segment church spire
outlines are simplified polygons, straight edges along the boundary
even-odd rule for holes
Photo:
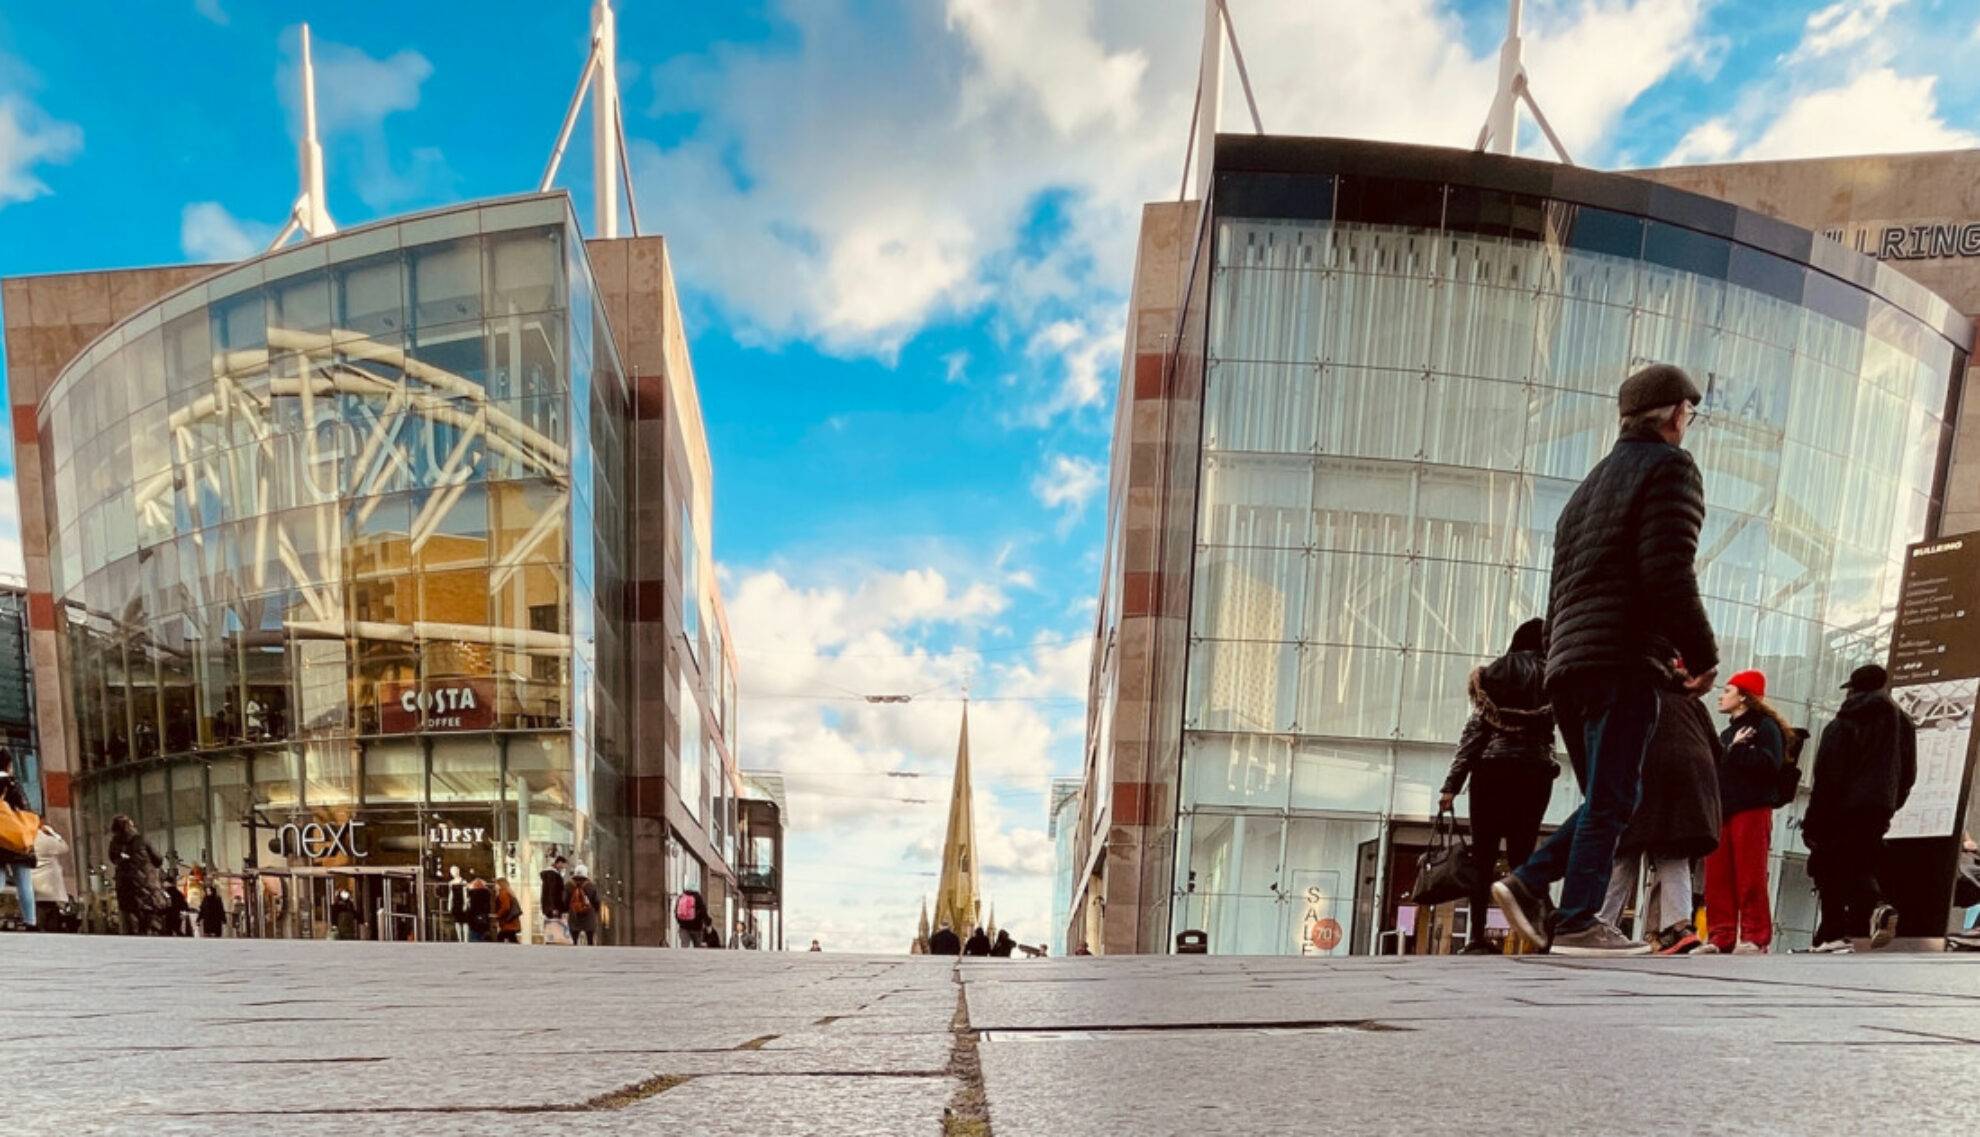
[[[974,834],[967,713],[969,708],[965,700],[935,911],[938,926],[944,924],[966,939],[979,921],[978,873]]]

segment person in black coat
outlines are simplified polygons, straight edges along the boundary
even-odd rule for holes
[[[1869,935],[1872,947],[1884,947],[1896,934],[1899,913],[1884,900],[1877,876],[1891,819],[1908,799],[1917,775],[1915,724],[1887,693],[1888,676],[1882,667],[1871,665],[1856,669],[1845,686],[1848,694],[1836,717],[1822,733],[1813,770],[1813,785],[1802,825],[1802,838],[1812,853],[1807,866],[1819,894],[1821,914],[1814,940],[1816,951],[1851,951],[1851,937]]]
[[[170,915],[170,905],[159,876],[163,861],[129,816],[120,814],[112,819],[109,855],[113,867],[117,899],[125,935],[164,934],[164,919]]]
[[[23,926],[31,930],[38,928],[38,918],[32,878],[32,874],[38,862],[31,848],[20,852],[0,848],[0,884],[12,883],[17,893]],[[29,804],[25,789],[14,776],[14,759],[10,751],[0,747],[0,801],[15,810],[29,811]]]
[[[1660,956],[1686,954],[1702,946],[1693,924],[1693,862],[1718,848],[1721,821],[1718,767],[1723,744],[1701,699],[1685,693],[1682,680],[1674,677],[1659,694],[1659,718],[1644,762],[1638,805],[1619,841],[1602,919],[1615,927],[1630,898],[1639,859],[1649,861],[1656,876],[1659,905],[1644,929],[1654,932],[1653,945]]]
[[[467,922],[469,942],[478,943],[491,941],[493,897],[485,880],[477,878],[470,882],[467,892]]]
[[[542,919],[549,920],[563,917],[567,912],[565,874],[568,862],[564,856],[559,855],[553,859],[551,866],[542,870],[540,874],[539,908]]]
[[[1487,914],[1501,843],[1509,865],[1521,865],[1533,852],[1559,767],[1553,757],[1554,723],[1544,687],[1544,625],[1535,618],[1517,628],[1506,655],[1471,673],[1469,690],[1473,711],[1463,730],[1440,796],[1440,809],[1452,810],[1456,796],[1470,784],[1469,813],[1475,884],[1469,900],[1469,941],[1463,954],[1486,954],[1492,950],[1486,940]]]
[[[990,956],[998,958],[1010,958],[1017,945],[1014,939],[1006,929],[1000,929],[995,941],[989,952]]]
[[[217,886],[209,883],[205,889],[199,909],[199,921],[203,935],[207,938],[219,938],[223,935],[227,914]]]
[[[1794,730],[1766,700],[1766,678],[1760,671],[1744,671],[1734,675],[1719,698],[1719,709],[1731,718],[1721,737],[1723,746],[1719,769],[1723,824],[1718,847],[1705,862],[1705,890],[1710,944],[1701,950],[1708,952],[1765,953],[1772,940],[1770,862],[1773,810],[1788,742]]]
[[[929,954],[936,955],[959,956],[962,952],[962,941],[958,934],[944,923],[929,939]]]
[[[989,955],[991,943],[983,928],[979,926],[972,933],[963,949],[963,955],[968,956],[985,957]]]
[[[1599,920],[1616,846],[1637,800],[1642,762],[1659,713],[1657,691],[1671,675],[1673,658],[1682,657],[1700,675],[1717,668],[1717,645],[1700,596],[1695,567],[1706,502],[1697,463],[1680,446],[1702,394],[1685,371],[1666,365],[1651,365],[1630,376],[1619,389],[1620,438],[1569,499],[1556,526],[1548,615],[1547,689],[1584,801],[1530,860],[1493,886],[1493,897],[1520,933],[1564,955],[1598,956],[1647,954],[1651,946],[1628,939]],[[1550,917],[1546,896],[1555,880],[1563,884],[1558,918]],[[1708,688],[1693,683],[1688,693],[1701,694]]]

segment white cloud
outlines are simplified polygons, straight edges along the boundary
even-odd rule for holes
[[[1061,509],[1076,515],[1105,485],[1105,469],[1088,459],[1060,454],[1051,456],[1044,468],[1033,478],[1032,489],[1035,497],[1048,509]]]
[[[967,370],[971,360],[970,352],[960,350],[943,355],[942,360],[945,369],[944,382],[952,384],[965,384],[968,378]]]
[[[1015,342],[1030,343],[1054,324],[1083,323],[1091,341],[1014,422],[1034,423],[1105,401],[1118,340],[1142,203],[1174,196],[1187,132],[1202,22],[1200,0],[948,0],[947,4],[791,0],[777,9],[790,31],[768,47],[727,47],[711,59],[676,60],[653,69],[660,112],[694,116],[695,132],[664,149],[636,142],[635,173],[680,260],[682,279],[759,342],[807,341],[838,354],[891,357],[927,324],[989,311],[1006,321]],[[1496,71],[1496,45],[1476,53],[1444,0],[1392,0],[1379,4],[1277,4],[1238,1],[1232,4],[1268,130],[1469,145],[1486,111]],[[1689,58],[1703,0],[1577,0],[1538,6],[1530,21],[1527,54],[1537,92],[1578,159],[1599,160],[1602,135],[1636,96]],[[1043,202],[1053,214],[1049,239],[1030,230]]]
[[[25,584],[24,556],[21,538],[17,480],[10,474],[0,481],[0,580]],[[8,446],[8,454],[12,453],[11,426],[0,429],[0,438]]]
[[[50,188],[35,173],[36,167],[70,161],[82,148],[82,132],[78,126],[53,119],[27,98],[17,94],[0,94],[0,205],[28,200],[47,194]],[[13,66],[5,56],[0,56],[0,69]]]
[[[1665,160],[1666,165],[1697,161],[1752,161],[1872,153],[1915,152],[1980,146],[1980,135],[1949,125],[1938,105],[1934,76],[1903,76],[1886,66],[1861,72],[1841,85],[1800,93],[1777,103],[1778,110],[1763,118],[1752,109],[1774,101],[1765,97],[1747,100],[1745,142],[1735,117],[1722,116],[1695,127]]]
[[[194,261],[230,262],[242,260],[257,254],[267,248],[279,231],[279,227],[235,218],[218,202],[199,202],[186,205],[182,210],[180,242],[183,253]]]
[[[216,25],[227,26],[230,22],[228,14],[224,9],[220,0],[194,0],[195,11],[202,17]]]
[[[1678,165],[1722,162],[1728,159],[1738,145],[1738,135],[1726,119],[1716,118],[1704,122],[1693,128],[1684,136],[1666,159],[1667,164]]]
[[[986,896],[1015,935],[1036,943],[1048,938],[1051,850],[1041,828],[1050,776],[1076,763],[1084,726],[1084,642],[1040,635],[1027,643],[1000,643],[1010,577],[999,560],[988,578],[964,581],[932,567],[845,573],[842,580],[799,582],[774,568],[737,574],[725,585],[734,635],[742,657],[743,765],[785,771],[790,812],[787,822],[787,927],[799,947],[815,936],[833,950],[902,952],[912,936],[921,900],[935,888],[966,681],[976,701],[969,708],[977,835]],[[867,704],[863,694],[914,695],[908,703]],[[963,640],[990,642],[988,648],[963,647]]]
[[[1804,28],[1803,39],[1785,62],[1797,63],[1830,55],[1870,39],[1880,31],[1892,11],[1903,4],[1906,0],[1840,0],[1808,16]]]
[[[316,77],[319,131],[334,175],[346,161],[356,168],[352,182],[361,200],[374,209],[385,210],[425,197],[446,195],[455,179],[440,150],[431,146],[414,148],[402,162],[394,157],[386,135],[387,119],[418,108],[424,83],[433,73],[433,65],[419,52],[404,48],[386,57],[375,57],[358,47],[312,37],[312,56]],[[300,137],[300,33],[293,29],[285,38],[285,54],[277,75],[278,94],[290,118],[292,133]]]

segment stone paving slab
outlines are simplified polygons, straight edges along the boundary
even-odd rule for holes
[[[1803,1132],[1966,1131],[1980,1113],[1980,961],[1944,955],[1615,961],[1471,958],[1305,961],[1210,959],[1075,960],[1004,972],[969,963],[961,967],[993,1128],[998,1137],[1110,1134],[1244,1134],[1274,1131],[1578,1134],[1607,1131],[1761,1134]]]

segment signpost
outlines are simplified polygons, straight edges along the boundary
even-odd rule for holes
[[[1892,696],[1917,724],[1918,778],[1904,809],[1893,818],[1880,879],[1888,900],[1899,909],[1901,935],[1937,939],[1946,933],[1973,770],[1973,717],[1980,686],[1980,534],[1917,544],[1908,549],[1888,665]]]

